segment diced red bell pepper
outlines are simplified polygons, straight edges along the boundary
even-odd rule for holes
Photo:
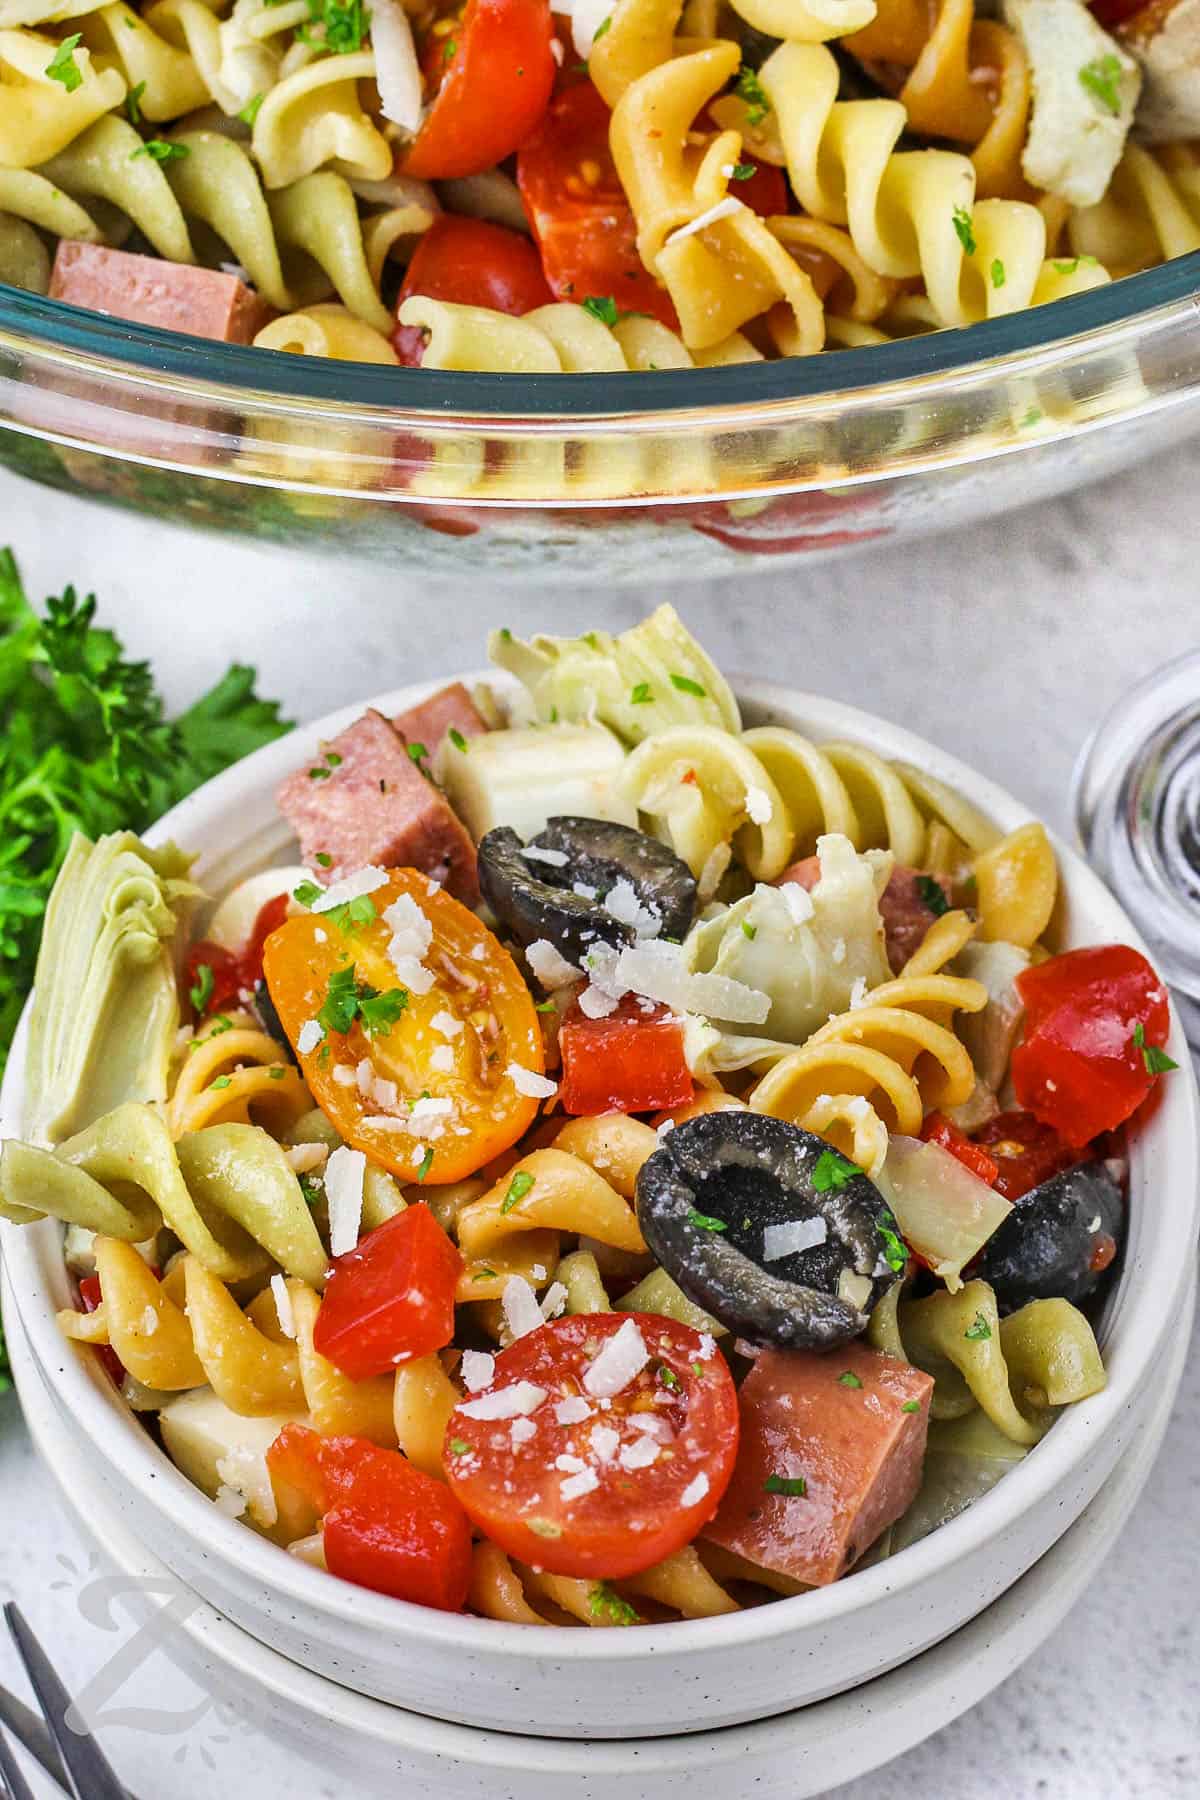
[[[331,1573],[369,1589],[440,1610],[462,1611],[470,1582],[472,1546],[468,1516],[446,1484],[413,1468],[404,1456],[353,1436],[323,1438],[305,1426],[288,1424],[266,1452],[271,1478],[299,1491],[323,1518],[322,1532],[326,1563]]]
[[[1170,1024],[1167,991],[1146,958],[1130,946],[1120,944],[1071,950],[1028,969],[1016,979],[1026,1011],[1024,1040],[1013,1053],[1011,1071],[1017,1102],[1077,1148],[1128,1119],[1150,1092],[1156,1077],[1152,1053],[1165,1043]]]
[[[998,1115],[977,1131],[975,1140],[994,1160],[997,1172],[992,1184],[1007,1200],[1014,1201],[1080,1160],[1080,1153],[1065,1142],[1053,1128],[1042,1124],[1028,1111],[1010,1111]]]
[[[392,1371],[400,1362],[434,1352],[450,1342],[454,1329],[454,1295],[464,1261],[425,1203],[415,1204],[366,1235],[355,1248],[334,1260],[314,1327],[313,1340],[316,1350],[355,1381]]]
[[[974,1174],[990,1186],[995,1186],[999,1171],[997,1164],[987,1152],[971,1141],[965,1134],[940,1112],[933,1112],[925,1120],[920,1134],[924,1141],[938,1143]]]
[[[665,1007],[655,1006],[648,1012],[635,996],[626,996],[611,1015],[593,1020],[575,1008],[564,1020],[557,1037],[562,1061],[561,1103],[568,1114],[590,1116],[612,1112],[634,1113],[680,1106],[693,1098],[694,1083],[685,1058],[682,1022]]]
[[[117,1353],[110,1345],[99,1344],[92,1346],[102,1366],[117,1387],[122,1386],[127,1372]],[[78,1284],[80,1301],[84,1311],[90,1314],[99,1309],[103,1298],[99,1276],[93,1275],[81,1279]]]

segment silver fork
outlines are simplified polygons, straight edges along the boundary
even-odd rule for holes
[[[4,1605],[5,1622],[27,1673],[42,1715],[41,1719],[12,1694],[0,1685],[0,1800],[36,1800],[14,1757],[7,1733],[11,1732],[70,1800],[133,1800],[90,1733],[72,1728],[66,1718],[72,1700],[18,1606],[10,1602]]]

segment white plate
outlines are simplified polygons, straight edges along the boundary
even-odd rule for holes
[[[873,1679],[933,1646],[981,1612],[1041,1557],[1099,1492],[1161,1396],[1149,1376],[1176,1339],[1190,1279],[1198,1216],[1195,1089],[1185,1044],[1175,1026],[1169,1048],[1182,1068],[1162,1083],[1159,1102],[1132,1138],[1130,1227],[1120,1282],[1101,1319],[1109,1386],[1064,1414],[1034,1451],[972,1509],[900,1555],[822,1590],[725,1617],[618,1631],[546,1630],[430,1611],[344,1584],[301,1563],[219,1512],[155,1447],[88,1354],[63,1342],[53,1312],[73,1302],[55,1225],[3,1228],[3,1246],[35,1357],[61,1412],[91,1448],[93,1464],[137,1538],[220,1611],[286,1656],[359,1692],[472,1726],[552,1737],[564,1719],[593,1739],[703,1731],[785,1712]],[[318,721],[241,763],[185,801],[149,834],[159,843],[170,836],[200,853],[199,874],[217,895],[264,864],[295,859],[289,832],[273,806],[278,782],[362,713],[355,706]],[[1030,819],[1026,808],[966,767],[895,726],[837,702],[760,683],[743,683],[740,692],[753,718],[797,726],[820,742],[845,737],[915,765],[957,789],[1006,831]],[[1062,942],[1140,941],[1120,907],[1077,855],[1060,844]],[[0,1105],[9,1118],[22,1116],[20,1044],[16,1045]],[[369,701],[392,715],[429,694],[429,682]]]
[[[847,1693],[764,1722],[717,1731],[612,1743],[518,1736],[447,1724],[363,1697],[299,1668],[200,1601],[172,1639],[172,1660],[215,1698],[277,1739],[291,1763],[291,1781],[300,1781],[313,1760],[342,1776],[352,1766],[357,1800],[405,1792],[461,1800],[692,1800],[698,1785],[767,1800],[815,1800],[831,1787],[870,1773],[942,1728],[992,1691],[1048,1638],[1104,1566],[1153,1465],[1165,1432],[1189,1340],[1194,1301],[1192,1289],[1155,1380],[1156,1407],[1130,1441],[1128,1454],[1100,1494],[1047,1554],[980,1617],[905,1666]],[[129,1529],[107,1495],[89,1483],[90,1463],[46,1392],[5,1281],[4,1299],[10,1353],[29,1430],[80,1527],[123,1574],[146,1581],[160,1601],[170,1574]],[[223,1777],[239,1791],[235,1751],[209,1743],[217,1767],[203,1778],[204,1795],[217,1791]],[[118,1697],[123,1705],[137,1704],[132,1686]],[[148,1790],[127,1768],[132,1785]]]

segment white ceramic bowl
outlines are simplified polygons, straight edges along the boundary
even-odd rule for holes
[[[1194,1274],[1199,1152],[1195,1092],[1185,1044],[1176,1026],[1168,1047],[1182,1068],[1161,1085],[1160,1104],[1133,1137],[1129,1234],[1123,1273],[1100,1322],[1109,1382],[1103,1393],[1067,1410],[1041,1444],[985,1498],[926,1540],[827,1589],[723,1618],[603,1632],[521,1627],[423,1609],[347,1585],[304,1565],[223,1515],[172,1466],[124,1406],[91,1357],[61,1340],[53,1313],[72,1299],[55,1225],[4,1229],[3,1245],[16,1299],[39,1368],[135,1536],[219,1610],[288,1657],[350,1688],[450,1721],[548,1737],[570,1729],[594,1738],[671,1734],[737,1724],[824,1699],[896,1668],[977,1616],[1040,1558],[1094,1498],[1163,1394],[1152,1373],[1179,1332]],[[219,777],[168,815],[152,833],[200,852],[199,877],[217,894],[256,868],[290,858],[290,838],[272,803],[278,781],[360,714],[354,706],[305,728]],[[745,683],[740,690],[749,716],[796,726],[820,740],[845,737],[909,761],[954,786],[1006,830],[1031,816],[1011,797],[913,735],[839,703],[765,684]],[[1058,934],[1063,945],[1139,939],[1120,908],[1077,855],[1058,844],[1063,892]],[[22,1103],[19,1045],[2,1098],[4,1116],[19,1122]],[[371,701],[391,714],[427,695],[433,684],[421,684]]]
[[[1051,1549],[982,1616],[899,1668],[841,1695],[762,1721],[730,1729],[608,1743],[525,1737],[445,1723],[364,1697],[289,1662],[203,1602],[185,1614],[167,1649],[172,1665],[241,1720],[279,1741],[287,1763],[260,1769],[258,1751],[241,1732],[195,1733],[211,1763],[188,1786],[171,1788],[174,1797],[209,1795],[225,1779],[237,1795],[263,1786],[304,1796],[331,1792],[320,1772],[353,1770],[357,1800],[400,1791],[437,1795],[439,1800],[595,1800],[598,1792],[628,1800],[691,1800],[698,1780],[713,1792],[719,1783],[762,1800],[810,1800],[884,1765],[978,1703],[1041,1645],[1105,1566],[1136,1499],[1148,1480],[1171,1413],[1172,1399],[1187,1353],[1193,1307],[1191,1294],[1153,1380],[1159,1399],[1103,1490]],[[89,1463],[69,1422],[50,1398],[4,1284],[13,1367],[29,1429],[77,1521],[128,1583],[127,1593],[142,1585],[149,1615],[171,1591],[169,1572],[124,1521],[111,1493],[92,1489]],[[119,1698],[127,1705],[152,1690],[156,1706],[191,1710],[192,1692],[160,1692],[160,1663],[136,1668]],[[129,1761],[130,1738],[124,1733],[108,1747],[137,1791],[155,1791]],[[147,1758],[150,1780],[161,1768],[161,1743]]]

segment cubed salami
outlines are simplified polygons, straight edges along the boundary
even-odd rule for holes
[[[703,1535],[760,1566],[812,1585],[828,1585],[858,1561],[879,1535],[908,1509],[920,1486],[933,1379],[914,1367],[857,1343],[828,1354],[763,1350],[739,1390],[740,1438],[736,1470],[718,1513]]]
[[[277,798],[280,809],[297,833],[305,863],[329,884],[367,865],[416,868],[441,881],[455,897],[472,906],[479,898],[474,844],[444,796],[417,768],[400,734],[386,718],[372,709],[328,745],[313,765],[297,771],[281,785]]]
[[[466,687],[460,682],[454,682],[394,718],[392,722],[396,730],[410,743],[423,745],[432,757],[449,731],[455,729],[466,739],[485,733],[487,726],[474,704]]]
[[[118,318],[186,334],[247,345],[273,315],[273,310],[236,275],[196,266],[181,265],[96,244],[64,239],[59,242],[49,289],[50,297]]]

